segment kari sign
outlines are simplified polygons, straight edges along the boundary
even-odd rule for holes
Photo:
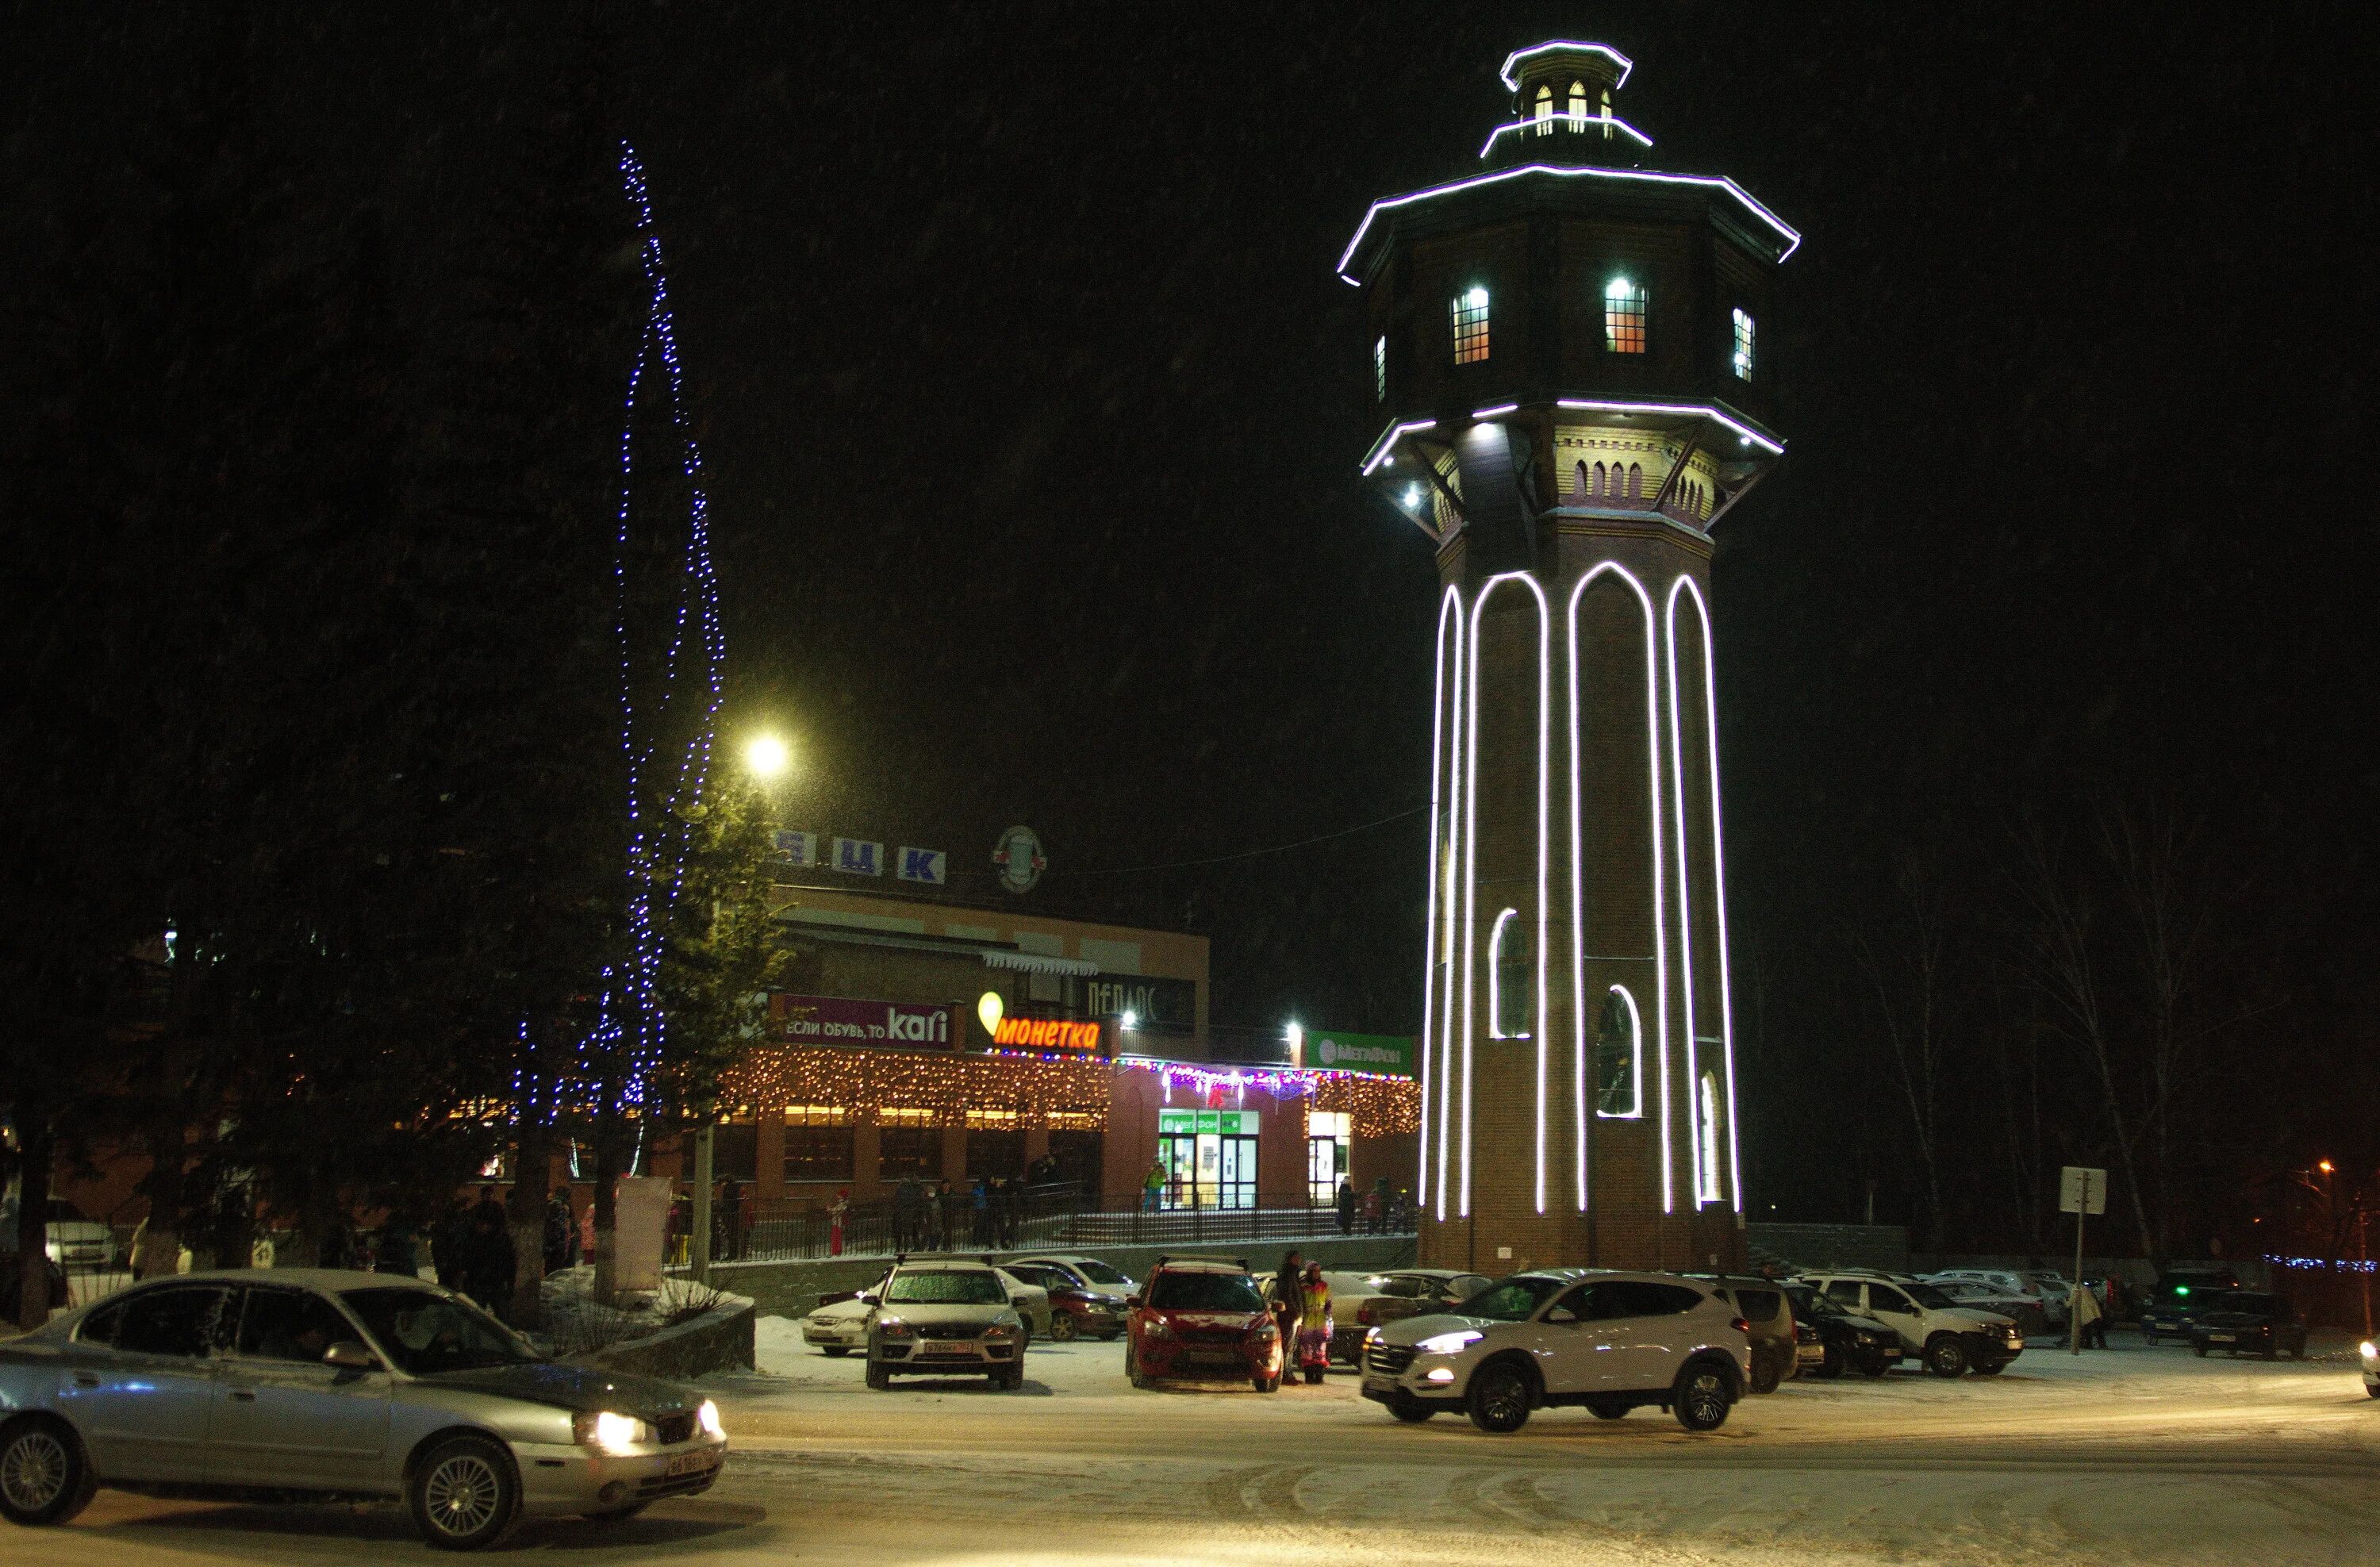
[[[855,1045],[935,1051],[952,1051],[958,1031],[957,1008],[954,1004],[922,1003],[796,995],[774,991],[770,998],[770,1032],[776,1040],[797,1045]]]

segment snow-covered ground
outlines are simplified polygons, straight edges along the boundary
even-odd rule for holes
[[[1352,1375],[1261,1395],[1243,1386],[1135,1392],[1124,1383],[1120,1344],[1034,1345],[1023,1391],[1001,1393],[979,1380],[917,1381],[870,1393],[859,1361],[802,1350],[795,1322],[764,1318],[756,1334],[760,1372],[710,1378],[736,1450],[718,1487],[625,1524],[552,1524],[524,1529],[519,1545],[584,1561],[975,1563],[1394,1563],[1857,1564],[2154,1563],[2158,1567],[2264,1567],[2380,1561],[2380,1402],[2364,1397],[2349,1343],[2325,1340],[2325,1357],[2305,1365],[2207,1360],[2118,1333],[2113,1350],[2077,1357],[2036,1348],[1998,1379],[1802,1381],[1741,1405],[1722,1431],[1694,1437],[1652,1410],[1608,1424],[1579,1411],[1543,1412],[1515,1437],[1487,1438],[1456,1418],[1402,1427],[1357,1396]],[[253,1509],[103,1495],[67,1538],[0,1532],[0,1563],[429,1561],[394,1509]]]

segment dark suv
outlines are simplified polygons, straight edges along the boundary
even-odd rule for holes
[[[2165,1269],[2140,1313],[2144,1343],[2153,1345],[2164,1339],[2188,1339],[2200,1303],[2241,1287],[2238,1275],[2228,1267],[2182,1267]]]
[[[2255,1353],[2269,1360],[2284,1354],[2293,1360],[2305,1358],[2308,1325],[2287,1299],[2267,1292],[2233,1291],[2212,1296],[2193,1315],[2189,1334],[2193,1351],[2202,1357],[2216,1350]]]
[[[1815,1331],[1823,1351],[1814,1374],[1822,1379],[1839,1379],[1851,1368],[1871,1378],[1881,1378],[1904,1356],[1899,1334],[1878,1319],[1854,1312],[1818,1290],[1794,1282],[1785,1286],[1799,1326]]]
[[[1213,1380],[1245,1378],[1257,1392],[1278,1390],[1283,1366],[1281,1335],[1262,1294],[1245,1264],[1211,1259],[1160,1258],[1143,1287],[1128,1303],[1126,1367],[1128,1379],[1135,1388],[1169,1379]]]

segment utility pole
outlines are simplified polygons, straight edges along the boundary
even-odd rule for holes
[[[2107,1172],[2103,1169],[2063,1167],[2061,1173],[2060,1209],[2076,1215],[2075,1264],[2070,1305],[2070,1353],[2080,1356],[2082,1327],[2079,1310],[2080,1298],[2085,1286],[2082,1275],[2083,1245],[2086,1215],[2105,1212],[2107,1190]]]
[[[709,1284],[712,1251],[712,1183],[714,1164],[715,1115],[708,1111],[693,1136],[694,1160],[691,1229],[689,1254],[691,1278],[698,1284]]]

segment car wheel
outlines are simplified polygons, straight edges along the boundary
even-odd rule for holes
[[[1033,1335],[1030,1322],[1025,1322],[1020,1329],[1018,1346],[1018,1352],[1020,1358],[1031,1345]]]
[[[1281,1377],[1277,1376],[1258,1376],[1251,1379],[1253,1390],[1259,1393],[1270,1393],[1278,1391],[1281,1384]]]
[[[2380,1384],[2367,1383],[2365,1385],[2367,1395],[2376,1400],[2380,1400]]]
[[[1074,1342],[1077,1337],[1078,1330],[1075,1319],[1071,1314],[1060,1313],[1052,1317],[1050,1335],[1052,1342],[1062,1343]]]
[[[1772,1354],[1755,1354],[1753,1361],[1750,1387],[1753,1393],[1764,1395],[1773,1393],[1781,1382],[1782,1377],[1777,1357]]]
[[[1727,1420],[1732,1403],[1728,1378],[1718,1367],[1707,1362],[1691,1363],[1682,1373],[1673,1394],[1672,1412],[1679,1424],[1689,1431],[1706,1431],[1718,1428]]]
[[[2143,1345],[2152,1347],[2159,1343],[2159,1335],[2155,1329],[2144,1325],[2143,1330]]]
[[[492,1544],[511,1529],[519,1513],[520,1488],[508,1452],[485,1436],[460,1436],[437,1444],[417,1463],[407,1492],[409,1508],[421,1537],[433,1548],[454,1550],[477,1549]]]
[[[2193,1342],[2192,1348],[2193,1354],[2199,1357],[2206,1357],[2209,1353],[2209,1347],[2206,1343]]]
[[[1926,1346],[1924,1358],[1927,1370],[1943,1379],[1955,1379],[1963,1375],[1968,1368],[1968,1357],[1963,1345],[1950,1333],[1938,1334]]]
[[[1631,1406],[1624,1403],[1607,1400],[1596,1400],[1586,1404],[1592,1415],[1602,1420],[1617,1420],[1624,1417],[1631,1412]]]
[[[1815,1375],[1822,1379],[1838,1379],[1843,1375],[1846,1367],[1846,1355],[1840,1345],[1829,1342],[1823,1346],[1822,1357],[1815,1370]]]
[[[1997,1376],[2007,1368],[2008,1360],[1980,1360],[1974,1363],[1971,1368],[1977,1376]]]
[[[1871,1379],[1883,1379],[1890,1369],[1891,1363],[1883,1354],[1874,1354],[1862,1358],[1858,1367],[1864,1375]]]
[[[881,1363],[871,1359],[868,1364],[866,1373],[866,1384],[871,1391],[887,1391],[891,1385],[889,1369]]]
[[[822,1353],[827,1356],[839,1358],[846,1356],[849,1353],[849,1346],[835,1345],[822,1346]]]
[[[589,1512],[582,1515],[588,1521],[601,1523],[615,1523],[629,1520],[644,1512],[650,1504],[644,1500],[609,1509]]]
[[[993,1387],[1000,1391],[1014,1391],[1021,1388],[1023,1379],[1021,1366],[1012,1366],[996,1370],[990,1374],[990,1379]]]
[[[1427,1422],[1437,1413],[1435,1408],[1409,1396],[1401,1395],[1387,1402],[1388,1411],[1400,1422],[1413,1424]]]
[[[96,1483],[78,1439],[64,1423],[42,1417],[26,1417],[11,1424],[0,1437],[0,1515],[19,1525],[37,1526],[67,1523],[82,1511],[91,1498]]]
[[[1509,1434],[1521,1428],[1528,1420],[1530,1406],[1530,1388],[1524,1373],[1511,1366],[1492,1365],[1474,1375],[1466,1398],[1466,1412],[1475,1427],[1488,1434]]]

